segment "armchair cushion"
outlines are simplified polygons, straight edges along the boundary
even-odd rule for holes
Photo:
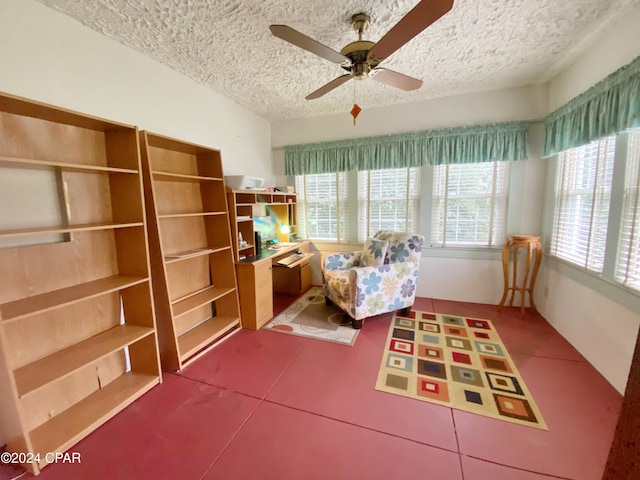
[[[424,237],[420,235],[403,232],[393,232],[381,230],[374,235],[375,239],[386,240],[390,243],[385,256],[384,264],[389,264],[405,262],[420,262],[422,248],[424,241]]]
[[[389,244],[389,240],[384,240],[372,238],[368,238],[364,245],[360,259],[360,266],[366,267],[367,266],[382,266],[388,249]]]

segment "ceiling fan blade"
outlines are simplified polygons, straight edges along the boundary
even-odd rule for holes
[[[273,35],[292,44],[317,55],[328,60],[339,64],[346,61],[350,63],[350,60],[345,56],[309,37],[285,25],[271,25],[270,29]]]
[[[378,63],[387,58],[396,51],[449,11],[453,5],[453,0],[422,0],[374,45],[371,49],[368,55],[368,60],[374,62]]]
[[[370,72],[369,76],[373,79],[381,83],[406,91],[410,91],[415,90],[421,87],[423,83],[423,81],[398,72],[383,68],[375,68]]]
[[[350,74],[345,74],[336,78],[315,91],[305,97],[308,101],[309,100],[315,99],[320,97],[341,85],[350,79],[353,76]]]

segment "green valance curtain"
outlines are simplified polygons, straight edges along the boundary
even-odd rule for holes
[[[640,127],[640,56],[632,62],[616,71],[610,75],[550,114],[545,121],[545,133],[544,156],[547,157],[568,149],[586,144],[596,139],[624,131],[628,129]]]
[[[355,170],[370,170],[444,164],[484,162],[498,160],[519,160],[526,159],[528,155],[528,122],[514,122],[502,124],[434,130],[364,138],[290,146],[285,147],[285,175],[294,175],[328,173]]]

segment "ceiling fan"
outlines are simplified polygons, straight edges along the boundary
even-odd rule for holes
[[[370,16],[364,13],[354,14],[351,20],[353,27],[358,33],[358,40],[347,45],[339,52],[332,49],[286,25],[271,25],[270,29],[273,35],[339,65],[348,72],[336,78],[305,97],[308,100],[319,98],[352,78],[361,79],[368,77],[387,85],[407,91],[415,90],[423,86],[421,80],[379,66],[380,63],[449,11],[453,5],[453,0],[422,0],[376,43],[361,39],[370,24]]]

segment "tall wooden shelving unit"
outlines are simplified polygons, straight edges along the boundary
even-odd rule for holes
[[[283,242],[288,242],[291,235],[297,235],[297,218],[296,203],[297,195],[293,193],[244,190],[234,190],[227,188],[228,201],[232,232],[232,240],[234,248],[234,258],[238,260],[244,257],[253,257],[256,253],[254,238],[254,232],[253,217],[273,214],[276,218],[278,239]],[[279,228],[283,223],[290,227],[290,233],[282,233]],[[247,242],[246,246],[240,246],[240,238]]]
[[[47,452],[63,452],[161,381],[150,280],[145,212],[143,201],[137,128],[6,95],[0,93],[0,175],[9,175],[17,170],[32,176],[47,170],[61,183],[60,201],[67,213],[59,224],[13,228],[0,218],[0,241],[18,240],[25,245],[0,247],[0,433],[9,451],[26,453],[35,460],[23,466],[37,475],[47,463]],[[36,197],[39,191],[25,193]]]
[[[178,371],[205,353],[227,335],[240,327],[240,316],[224,180],[220,151],[164,137],[142,131],[141,142],[147,211],[149,219],[149,238],[151,254],[151,264],[162,365],[168,369]]]

